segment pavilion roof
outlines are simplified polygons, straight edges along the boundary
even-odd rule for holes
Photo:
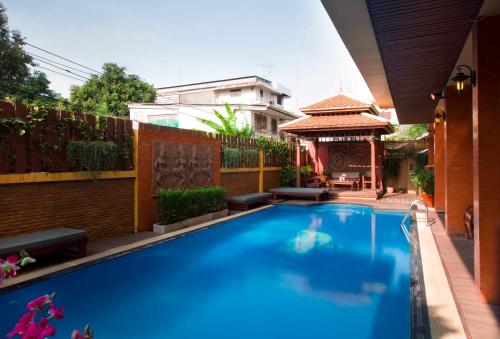
[[[369,113],[361,112],[363,113],[347,114],[336,114],[310,115],[297,119],[279,126],[280,130],[286,132],[296,134],[301,132],[322,131],[365,130],[381,129],[384,135],[385,134],[391,133],[392,129],[387,119]]]
[[[300,109],[303,112],[307,114],[314,113],[337,112],[349,112],[370,111],[374,111],[374,108],[372,104],[363,102],[359,100],[350,97],[344,94],[339,94],[334,96],[313,104]]]

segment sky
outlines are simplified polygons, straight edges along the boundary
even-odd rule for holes
[[[6,7],[10,28],[20,30],[27,42],[97,70],[106,62],[113,62],[127,68],[127,72],[139,75],[144,80],[158,87],[252,75],[259,75],[292,89],[292,97],[284,102],[285,108],[293,111],[341,92],[365,101],[373,101],[372,97],[363,79],[319,0],[254,0],[250,1],[208,0],[120,0],[71,0],[1,0]],[[71,85],[78,85],[83,82],[46,71],[52,89],[68,97]],[[27,46],[28,51],[57,60]]]

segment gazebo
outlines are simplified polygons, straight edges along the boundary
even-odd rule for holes
[[[375,105],[360,101],[343,94],[341,94],[300,109],[306,116],[278,126],[280,130],[295,137],[297,142],[297,186],[300,186],[300,144],[307,143],[308,155],[315,172],[329,176],[333,173],[356,172],[363,174],[368,171],[370,179],[369,188],[362,189],[360,184],[356,190],[331,190],[331,196],[336,196],[376,198],[382,194],[383,190],[382,182],[383,170],[383,145],[381,139],[382,135],[394,132],[387,118],[381,117]]]

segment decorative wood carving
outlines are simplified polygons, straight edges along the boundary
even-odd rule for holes
[[[370,169],[370,146],[368,142],[351,142],[349,143],[333,143],[329,145],[329,166],[330,172],[363,172]]]
[[[153,141],[152,187],[153,196],[156,196],[161,189],[168,188],[190,188],[210,186],[214,185],[214,149],[211,145],[197,144],[181,144],[173,142]]]

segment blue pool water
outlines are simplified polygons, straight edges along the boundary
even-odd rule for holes
[[[65,307],[65,318],[56,322],[58,330],[57,338],[68,338],[73,328],[81,328],[86,323],[90,323],[98,338],[362,338],[410,338],[410,303],[409,246],[399,226],[403,217],[402,213],[375,211],[368,207],[345,205],[317,205],[309,207],[278,206],[242,217],[150,247],[50,279],[0,296],[0,336],[9,331],[23,311],[26,302],[40,295],[57,292],[57,305]]]

